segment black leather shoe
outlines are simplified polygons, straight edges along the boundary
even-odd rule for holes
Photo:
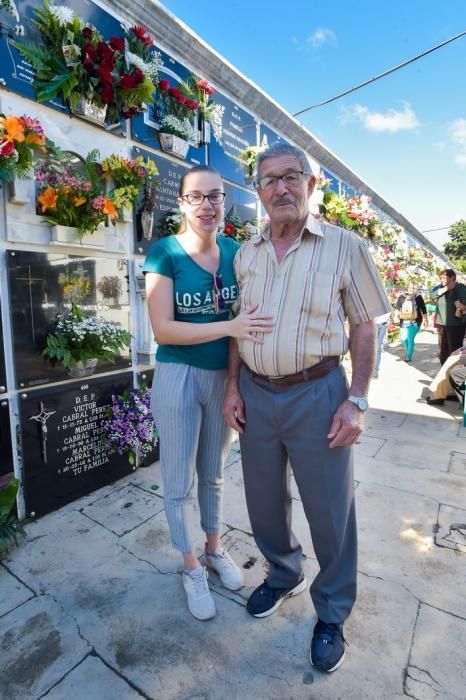
[[[278,588],[270,587],[266,580],[259,587],[255,589],[248,600],[246,608],[249,613],[255,617],[260,618],[268,616],[275,612],[285,599],[297,595],[305,590],[307,585],[306,579],[303,577],[299,582],[288,588]]]
[[[311,664],[320,670],[329,673],[337,669],[343,662],[345,655],[345,640],[343,636],[343,623],[328,623],[318,618],[312,638],[310,656]]]
[[[443,405],[444,403],[444,399],[440,398],[436,399],[434,399],[428,396],[426,399],[426,402],[430,405]]]

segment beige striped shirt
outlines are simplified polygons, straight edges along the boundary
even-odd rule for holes
[[[258,312],[273,316],[275,325],[272,333],[263,335],[264,345],[247,340],[237,340],[240,356],[249,368],[260,374],[271,376],[293,374],[318,363],[323,357],[343,355],[348,349],[348,339],[345,329],[345,319],[353,326],[372,319],[391,310],[377,270],[368,252],[366,242],[353,233],[309,216],[300,235],[279,264],[270,237],[270,229],[266,228],[260,235],[242,245],[235,257],[234,266],[240,289],[240,293],[235,312],[258,305]]]

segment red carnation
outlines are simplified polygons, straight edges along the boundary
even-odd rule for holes
[[[123,91],[128,90],[129,90],[135,87],[135,82],[133,76],[128,74],[125,74],[121,77],[120,86]]]
[[[188,99],[187,97],[181,94],[174,96],[176,101],[180,104],[185,105],[187,105]]]
[[[101,93],[101,98],[103,103],[105,104],[109,104],[113,101],[114,97],[114,90],[112,86],[108,84],[107,84],[103,86]]]
[[[110,45],[114,50],[118,51],[123,52],[125,48],[125,43],[123,38],[121,37],[115,36],[110,38]]]
[[[174,87],[169,89],[169,93],[171,97],[177,98],[180,94],[180,92],[179,88]]]
[[[99,41],[97,45],[97,53],[102,59],[102,61],[111,62],[113,63],[113,52],[111,48],[107,42],[103,41]]]
[[[8,141],[1,144],[0,145],[0,155],[6,157],[10,156],[13,152],[15,148],[14,144],[12,141]]]
[[[229,223],[226,223],[224,227],[224,233],[229,236],[234,235],[235,231],[235,227],[233,224]]]
[[[139,68],[135,68],[132,74],[135,82],[135,86],[139,85],[140,84],[144,81],[144,75],[143,71]]]
[[[91,39],[93,35],[93,30],[89,27],[85,27],[82,31],[82,35],[87,39]]]
[[[195,110],[199,107],[199,105],[197,101],[193,100],[189,100],[189,105],[187,102],[187,105],[190,109]]]
[[[81,54],[83,59],[87,57],[88,57],[93,61],[96,59],[97,55],[96,51],[92,44],[88,43],[83,46]]]
[[[97,72],[103,84],[112,85],[113,83],[113,78],[112,74],[108,69],[108,68],[103,65],[98,68]]]
[[[159,87],[161,91],[166,91],[170,89],[170,84],[168,80],[163,79],[159,81]]]
[[[93,72],[94,65],[92,60],[88,57],[89,56],[85,57],[83,61],[83,65],[88,74],[91,74],[89,73]]]
[[[146,27],[140,26],[132,26],[131,30],[139,40],[147,46],[152,46],[153,42],[152,38],[148,35]]]
[[[215,91],[214,90],[211,86],[208,86],[205,91],[210,96],[212,96],[213,95]]]
[[[197,82],[197,87],[204,90],[208,87],[208,81],[204,79],[202,79]]]

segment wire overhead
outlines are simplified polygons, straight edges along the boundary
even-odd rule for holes
[[[466,35],[466,30],[459,34],[417,55],[412,58],[365,81],[326,100],[308,107],[293,114],[292,116],[296,117],[304,113],[332,102],[384,77],[412,63],[429,54],[454,41]]]

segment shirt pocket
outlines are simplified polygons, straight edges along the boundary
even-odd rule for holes
[[[321,271],[317,271],[310,277],[309,284],[309,288],[305,298],[305,303],[303,310],[309,314],[313,323],[318,322],[319,326],[324,325],[330,321],[330,319],[342,311],[342,300],[340,291],[339,276],[331,273]]]

